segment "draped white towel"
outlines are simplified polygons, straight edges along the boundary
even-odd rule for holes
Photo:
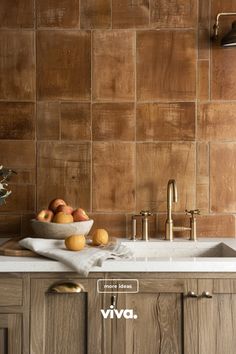
[[[64,240],[58,240],[38,238],[29,238],[24,239],[19,242],[21,246],[31,250],[38,254],[61,262],[68,266],[73,270],[84,276],[88,276],[91,269],[96,266],[101,267],[103,262],[106,260],[115,259],[115,260],[124,259],[131,259],[133,255],[131,250],[117,239],[116,239],[111,242],[106,246],[93,247],[88,245],[81,251],[70,251],[65,248]]]

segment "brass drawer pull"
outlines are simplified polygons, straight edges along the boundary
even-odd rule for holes
[[[58,283],[53,285],[49,288],[48,293],[80,293],[85,291],[85,290],[82,284],[77,283],[73,282],[64,282],[62,283]]]
[[[190,291],[187,293],[187,297],[193,298],[197,298],[198,296],[194,291]]]
[[[201,296],[201,297],[210,299],[211,298],[213,297],[211,293],[207,291],[204,291]]]

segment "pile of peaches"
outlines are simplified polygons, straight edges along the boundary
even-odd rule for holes
[[[63,199],[57,198],[52,200],[49,204],[48,209],[41,210],[37,215],[36,218],[38,221],[47,222],[61,223],[62,224],[89,220],[89,216],[86,213],[82,208],[79,208],[75,209],[66,203]]]

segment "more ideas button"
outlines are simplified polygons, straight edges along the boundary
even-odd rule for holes
[[[139,291],[139,283],[137,279],[98,279],[97,282],[97,289],[98,293],[138,293]]]

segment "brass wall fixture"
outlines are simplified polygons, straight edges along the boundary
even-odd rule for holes
[[[221,46],[226,47],[236,46],[236,21],[233,21],[232,25],[232,29],[222,38],[221,42]],[[236,12],[224,12],[222,13],[218,13],[213,27],[213,34],[212,38],[215,42],[218,38],[219,32],[219,20],[221,16],[236,16]]]

